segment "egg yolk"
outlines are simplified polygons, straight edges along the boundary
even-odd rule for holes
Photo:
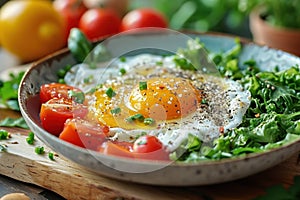
[[[200,92],[189,82],[191,81],[181,78],[155,78],[142,82],[134,88],[129,98],[129,102],[131,107],[134,111],[143,115],[143,116],[152,118],[156,120],[168,120],[175,119],[186,116],[188,114],[194,112],[197,108],[198,103],[201,101],[201,97]],[[142,86],[141,88],[141,83],[143,84]]]
[[[145,127],[144,123],[129,123],[125,120],[136,114],[141,114],[146,118],[151,118],[157,121],[176,119],[187,115],[192,112],[196,111],[198,103],[201,101],[201,96],[200,91],[193,86],[190,81],[182,78],[152,78],[138,83],[138,84],[129,88],[121,85],[106,85],[106,87],[112,87],[116,95],[112,97],[107,96],[106,89],[101,89],[95,92],[96,101],[93,107],[94,111],[92,115],[99,123],[107,125],[111,127],[118,127],[128,129],[133,129],[139,126]]]

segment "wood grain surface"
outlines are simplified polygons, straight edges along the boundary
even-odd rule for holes
[[[246,178],[226,183],[206,186],[190,187],[162,187],[143,185],[115,180],[100,176],[70,161],[59,155],[55,155],[55,161],[50,160],[46,155],[50,151],[38,138],[34,145],[27,144],[26,140],[29,130],[17,128],[0,127],[0,129],[5,129],[11,133],[11,138],[0,143],[7,145],[7,152],[0,152],[0,174],[25,183],[35,185],[52,191],[60,195],[66,199],[74,200],[85,199],[143,199],[147,200],[174,199],[221,199],[225,200],[242,199],[253,199],[265,193],[266,188],[271,186],[280,184],[288,188],[293,182],[293,177],[300,174],[300,159],[299,154],[291,155],[290,159],[270,169]],[[0,109],[0,119],[7,116],[14,117],[18,117],[19,113],[4,109]],[[44,146],[46,151],[45,155],[39,155],[34,152],[35,146]]]

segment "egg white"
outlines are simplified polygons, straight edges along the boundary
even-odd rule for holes
[[[146,80],[152,77],[181,77],[190,80],[193,86],[204,91],[204,97],[207,104],[199,104],[196,111],[186,116],[177,119],[161,121],[158,123],[155,129],[127,129],[116,127],[109,129],[113,135],[112,140],[131,141],[143,132],[152,135],[156,135],[169,151],[173,151],[191,134],[196,136],[202,141],[206,143],[212,142],[213,140],[229,130],[234,128],[241,124],[243,117],[250,104],[250,100],[251,96],[249,91],[244,90],[242,86],[237,82],[224,78],[199,73],[198,71],[189,71],[179,69],[173,61],[173,56],[164,57],[150,54],[143,54],[131,57],[127,57],[125,63],[117,59],[111,62],[109,68],[105,68],[102,62],[102,66],[96,69],[90,69],[87,65],[83,64],[74,67],[70,73],[65,77],[66,83],[81,88],[86,92],[100,83],[105,85],[105,83],[113,81],[117,84],[124,86],[123,90],[124,96],[122,102],[127,103],[128,93],[139,80]],[[119,69],[125,69],[126,73],[123,77],[119,73]],[[88,96],[92,105],[95,100],[95,96]],[[90,108],[95,112],[95,107]],[[84,81],[90,78],[90,82]]]

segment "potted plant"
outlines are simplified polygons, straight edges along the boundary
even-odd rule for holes
[[[271,47],[280,49],[294,54],[300,56],[300,0],[257,0],[256,4],[253,8],[250,13],[249,20],[250,28],[254,41],[258,43],[264,44]]]

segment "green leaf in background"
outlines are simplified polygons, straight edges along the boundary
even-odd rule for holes
[[[9,73],[9,79],[5,81],[0,80],[0,104],[4,105],[4,106],[13,110],[19,111],[18,98],[18,91],[19,85],[23,76],[25,72],[23,71],[16,74],[11,73],[10,75]]]
[[[266,190],[266,194],[257,198],[253,199],[256,200],[299,200],[300,198],[300,176],[295,176],[294,179],[294,183],[290,188],[286,189],[281,185],[275,185],[271,187]]]
[[[9,127],[18,127],[26,129],[30,129],[29,128],[24,119],[24,118],[21,117],[16,119],[10,118],[8,117],[0,121],[0,126]]]
[[[176,30],[190,30],[203,32],[210,31],[215,31],[231,33],[245,37],[251,37],[248,24],[248,18],[249,10],[255,6],[259,0],[178,0],[170,2],[169,0],[132,0],[130,4],[130,9],[133,9],[141,7],[152,7],[163,13],[169,21],[169,28]]]
[[[84,61],[92,49],[93,48],[92,44],[81,30],[77,28],[72,28],[70,32],[70,36],[68,38],[68,47],[71,52],[73,55],[76,61],[80,63]]]

